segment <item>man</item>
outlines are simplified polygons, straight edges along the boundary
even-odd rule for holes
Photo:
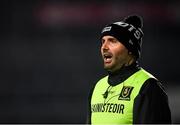
[[[168,98],[160,82],[152,75],[139,66],[137,61],[140,56],[142,40],[143,35],[142,28],[142,21],[141,17],[134,15],[126,18],[122,21],[107,25],[101,32],[101,40],[102,44],[101,48],[101,52],[104,64],[104,68],[108,71],[108,76],[100,79],[94,87],[90,95],[90,103],[89,107],[90,109],[88,119],[90,124],[132,124],[163,123],[171,123],[171,115],[168,103]]]

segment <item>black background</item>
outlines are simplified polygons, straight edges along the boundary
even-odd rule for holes
[[[179,53],[179,39],[180,19],[179,8],[180,2],[174,0],[168,1],[154,1],[148,0],[144,2],[140,0],[136,1],[127,0],[123,1],[113,0],[86,1],[80,0],[76,1],[50,0],[0,0],[0,12],[1,16],[0,21],[0,105],[0,123],[85,123],[86,118],[88,93],[92,85],[100,78],[106,74],[103,68],[99,49],[100,45],[99,35],[102,29],[106,24],[117,21],[122,20],[125,16],[136,13],[142,16],[144,20],[144,26],[143,30],[145,34],[143,41],[142,56],[138,63],[161,80],[169,96],[169,100],[174,123],[180,123],[179,119],[180,113],[179,106],[180,102],[179,83],[179,64],[180,60]]]

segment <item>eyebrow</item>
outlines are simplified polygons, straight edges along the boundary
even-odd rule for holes
[[[118,40],[115,38],[108,38],[108,40],[113,41],[115,40],[116,41]]]

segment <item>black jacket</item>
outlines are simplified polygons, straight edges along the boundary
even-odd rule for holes
[[[147,80],[146,80],[141,89],[138,95],[135,99],[134,101],[133,114],[133,124],[147,124],[149,123],[154,124],[152,123],[160,124],[158,123],[165,124],[171,124],[171,114],[168,102],[168,98],[166,93],[161,83],[158,80],[151,78]],[[121,70],[115,73],[109,73],[108,82],[111,86],[114,86],[118,84],[116,83],[120,83],[124,81],[130,76],[139,70],[140,68],[137,64],[136,62],[135,64],[131,65],[132,66],[122,68]],[[89,104],[88,119],[87,119],[89,124],[90,124],[91,118],[91,112],[90,108],[91,108],[90,104],[92,92],[93,92],[93,87],[92,89],[89,96]]]

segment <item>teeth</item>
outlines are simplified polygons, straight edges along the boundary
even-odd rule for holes
[[[113,56],[104,56],[104,58],[107,58],[105,59],[110,58]]]
[[[104,54],[104,57],[109,58],[113,57],[109,54]]]
[[[108,60],[112,60],[109,58],[105,58],[105,60],[110,61]]]
[[[112,57],[110,56],[104,56],[104,58],[106,61],[110,61]]]
[[[105,61],[109,62],[109,60],[110,62],[112,58],[112,54],[110,53],[104,53],[103,56]]]

